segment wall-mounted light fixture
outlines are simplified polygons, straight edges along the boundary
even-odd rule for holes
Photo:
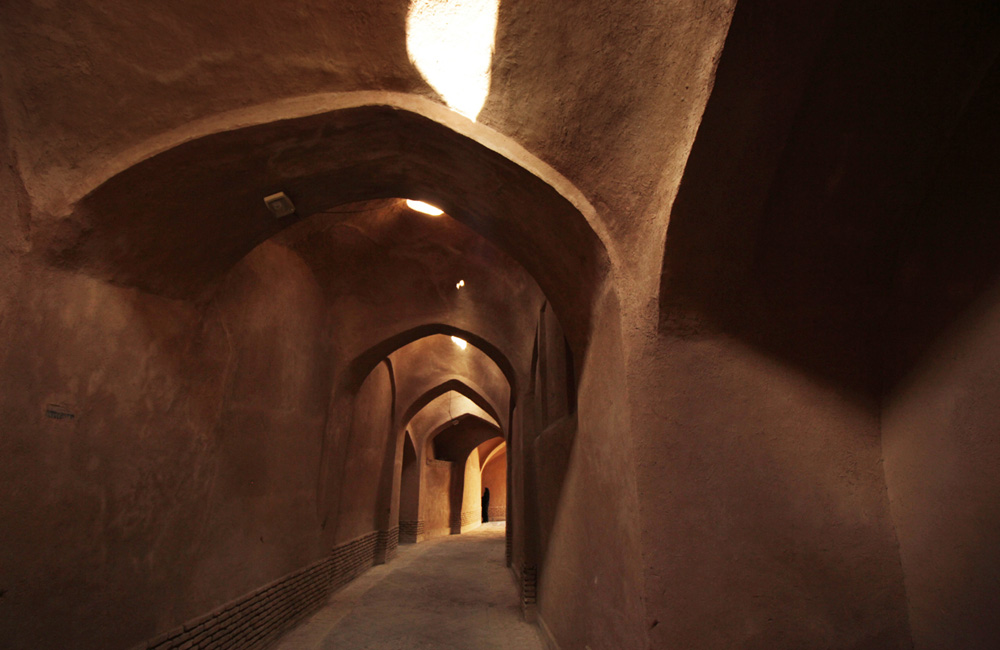
[[[284,192],[279,192],[274,194],[264,197],[264,202],[269,211],[277,218],[282,218],[294,214],[295,210],[295,206],[289,197]]]

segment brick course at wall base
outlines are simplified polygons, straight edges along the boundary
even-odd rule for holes
[[[331,593],[349,582],[375,564],[376,547],[381,536],[385,541],[385,549],[393,548],[388,558],[394,554],[397,529],[388,531],[374,532],[336,547],[327,558],[299,570],[144,643],[134,646],[132,650],[252,650],[265,648],[294,623],[323,604]]]
[[[537,567],[534,565],[522,565],[520,586],[521,596],[522,611],[527,621],[532,622],[536,620],[537,608],[536,610],[537,598]]]
[[[494,522],[505,521],[506,517],[506,506],[488,506],[488,516],[490,522]]]
[[[425,522],[421,520],[417,521],[399,521],[399,543],[415,543],[422,540],[425,533]]]
[[[451,534],[458,534],[481,522],[481,509],[467,511],[461,512],[459,516],[452,516],[450,523]]]
[[[378,531],[377,535],[374,559],[374,564],[378,565],[386,563],[395,557],[397,552],[400,532],[400,528],[398,526],[386,531]]]

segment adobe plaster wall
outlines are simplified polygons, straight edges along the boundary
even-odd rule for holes
[[[530,519],[526,526],[534,543],[547,539],[545,548],[529,549],[528,563],[545,562],[538,567],[538,611],[562,648],[647,648],[643,592],[643,550],[641,544],[640,494],[635,481],[636,461],[628,422],[629,410],[625,389],[625,365],[620,345],[619,312],[615,299],[605,295],[594,323],[594,337],[582,365],[576,426],[564,419],[569,429],[556,446],[544,446],[545,432],[539,437],[534,420],[525,420],[524,443],[532,462],[524,464],[524,472],[536,472],[537,479],[525,485],[525,499],[535,500],[535,522],[551,522],[551,529],[543,532]]]
[[[399,521],[416,522],[420,519],[419,500],[419,484],[421,473],[422,459],[417,456],[417,448],[413,445],[411,436],[407,433],[403,443],[404,447],[402,455],[400,488]]]
[[[969,288],[946,280],[939,290],[925,291],[971,255],[953,244],[952,231],[968,231],[997,242],[985,213],[964,210],[932,211],[933,232],[924,253],[947,250],[940,264],[910,280],[911,299],[928,307],[891,315],[900,306],[890,287],[897,276],[912,276],[915,268],[905,253],[933,178],[944,169],[941,150],[966,112],[974,111],[976,94],[996,56],[996,8],[980,2],[875,5],[856,0],[835,3],[754,2],[738,4],[696,140],[671,211],[664,258],[657,339],[627,333],[633,430],[637,435],[650,637],[654,646],[747,647],[910,647],[917,623],[907,608],[911,571],[906,562],[907,531],[892,520],[881,463],[879,399],[884,375],[891,381],[919,357],[926,325],[944,323],[956,313],[938,303]],[[995,265],[982,265],[969,274],[995,278]],[[968,177],[990,177],[982,166]]]
[[[948,329],[922,361],[888,397],[882,413],[883,439],[886,479],[899,541],[915,649],[991,649],[1000,635],[996,612],[1000,604],[1000,563],[996,551],[1000,543],[1000,509],[996,496],[1000,491],[1000,479],[996,470],[1000,461],[1000,438],[997,434],[997,423],[1000,419],[1000,370],[1000,292],[995,287],[958,323]]]
[[[478,448],[472,450],[466,459],[463,469],[463,475],[461,505],[461,527],[463,532],[482,524],[482,513],[481,502],[482,488],[479,453]]]
[[[233,271],[216,301],[200,306],[165,299],[34,264],[28,268],[11,318],[3,323],[0,410],[5,481],[7,487],[0,511],[9,525],[2,541],[5,595],[0,624],[7,648],[124,648],[311,563],[329,550],[315,516],[315,472],[330,385],[323,363],[325,339],[314,280],[301,261],[280,247],[264,246]],[[50,403],[75,416],[58,420],[45,416]],[[299,436],[276,436],[273,431],[299,431]]]
[[[636,417],[661,424],[642,435],[638,452],[648,620],[653,647],[696,644],[705,648],[790,648],[813,647],[886,649],[910,647],[902,575],[882,472],[878,411],[874,402],[859,402],[787,365],[725,336],[664,340],[656,351],[660,373],[639,390],[648,398]]]
[[[30,267],[30,279],[20,291],[16,309],[0,335],[5,353],[0,391],[5,490],[0,509],[9,526],[2,540],[5,597],[0,628],[12,648],[63,647],[123,647],[153,633],[161,616],[171,620],[188,603],[170,597],[188,589],[188,572],[174,588],[183,550],[198,543],[206,521],[205,502],[211,493],[215,461],[207,454],[224,380],[221,371],[226,355],[219,339],[203,341],[208,353],[200,361],[211,377],[186,376],[178,364],[184,350],[197,351],[198,314],[191,307],[112,287],[95,280]],[[61,404],[74,418],[50,419],[44,415],[48,404]],[[178,508],[188,524],[178,527]],[[156,593],[172,594],[158,603]]]
[[[12,312],[7,306],[16,294],[20,279],[21,259],[29,247],[28,242],[29,202],[22,184],[15,157],[8,144],[6,121],[0,110],[0,207],[0,268],[0,328]]]
[[[420,496],[420,518],[424,523],[424,529],[427,538],[431,538],[451,534],[450,526],[452,506],[453,462],[433,460],[432,450],[428,449],[426,452],[428,460],[423,463]]]
[[[998,373],[1000,366],[1000,299],[997,248],[1000,243],[1000,226],[995,217],[1000,196],[1000,126],[996,118],[1000,105],[1000,65],[995,57],[968,101],[938,161],[938,172],[925,193],[919,210],[908,216],[906,237],[898,248],[899,264],[893,279],[893,298],[886,330],[886,368],[887,394],[883,401],[882,422],[886,480],[899,542],[915,648],[919,650],[992,648],[1000,636],[1000,628],[995,613],[1000,605],[1000,564],[996,551],[1000,542],[1000,482],[996,469],[1000,457]]]
[[[394,458],[397,441],[393,431],[395,395],[392,380],[392,370],[387,362],[381,362],[368,376],[355,397],[349,441],[336,471],[343,473],[340,507],[335,518],[337,528],[336,543],[349,541],[379,528],[381,511],[389,507],[389,503],[380,503],[380,496],[385,497],[384,488],[392,483],[393,462],[385,460]]]

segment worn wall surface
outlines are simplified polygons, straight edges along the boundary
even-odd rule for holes
[[[996,552],[1000,539],[1000,507],[995,496],[1000,492],[1000,480],[995,469],[1000,461],[1000,438],[997,433],[1000,403],[997,391],[1000,362],[1000,295],[995,288],[960,322],[949,329],[934,346],[927,358],[902,381],[887,401],[882,414],[886,478],[899,540],[915,647],[921,649],[955,648],[984,649],[993,647],[1000,632],[995,614],[1000,603],[996,586],[1000,577],[1000,564]]]
[[[216,463],[209,452],[224,377],[221,372],[227,355],[222,337],[208,337],[198,346],[198,314],[189,306],[161,300],[85,278],[31,268],[31,285],[20,292],[17,309],[2,330],[4,354],[0,408],[5,475],[4,520],[13,523],[1,540],[7,582],[2,627],[10,647],[123,647],[153,633],[161,617],[172,620],[188,604],[176,595],[187,591],[185,584],[173,586],[183,555],[198,545],[207,519],[206,502],[211,493]],[[181,351],[207,347],[207,378],[186,377],[178,362]],[[64,419],[45,417],[49,406],[66,415]],[[142,603],[143,616],[134,616],[136,603]]]
[[[882,472],[878,412],[874,403],[860,403],[759,352],[726,338],[666,341],[660,351],[664,370],[672,369],[642,388],[651,398],[640,416],[664,422],[656,435],[643,436],[639,477],[645,546],[647,609],[653,642],[665,645],[677,639],[707,647],[797,648],[818,643],[827,647],[884,649],[910,647],[902,579]],[[710,631],[701,623],[707,619],[717,623]]]
[[[462,531],[476,527],[482,523],[481,497],[482,493],[482,477],[480,469],[480,459],[478,449],[473,449],[469,454],[464,464],[462,487],[461,510],[460,518]]]
[[[421,468],[411,436],[407,431],[403,444],[400,487],[399,522],[416,522],[420,519],[419,502],[419,485],[421,474]]]
[[[92,279],[33,266],[17,300],[18,312],[3,327],[4,358],[0,399],[7,492],[2,504],[5,522],[19,522],[2,538],[7,580],[2,628],[9,647],[124,647],[195,616],[317,559],[324,549],[313,506],[316,462],[329,386],[322,364],[322,322],[313,306],[315,286],[307,269],[285,251],[273,247],[260,250],[234,271],[215,300],[200,307],[108,285]],[[294,437],[272,435],[273,429],[302,431]]]
[[[995,218],[1000,195],[1000,126],[995,118],[1000,110],[1000,67],[994,62],[970,99],[940,158],[939,172],[907,225],[907,236],[899,247],[899,271],[894,275],[892,309],[886,333],[888,392],[883,402],[882,423],[886,479],[900,547],[915,647],[920,650],[993,647],[1000,636],[1000,627],[994,613],[1000,605],[1000,562],[995,551],[1000,543],[1000,481],[995,470],[1000,456],[998,372],[1000,365],[1000,302],[997,248],[1000,243],[1000,227]]]
[[[996,9],[979,2],[921,6],[900,2],[878,7],[852,0],[836,3],[743,2],[737,6],[710,97],[670,217],[661,284],[658,341],[636,337],[629,389],[639,450],[648,615],[653,644],[710,647],[910,647],[919,637],[905,558],[908,541],[886,493],[889,456],[883,473],[880,400],[932,339],[926,331],[955,317],[956,309],[941,304],[968,289],[951,281],[949,268],[969,258],[949,238],[952,231],[973,231],[995,241],[986,213],[957,210],[920,215],[937,174],[948,175],[943,148],[974,105],[996,59]],[[907,297],[927,307],[901,310],[896,283],[917,276]],[[913,238],[927,241],[915,248],[943,263],[927,265],[909,258]],[[982,185],[996,173],[981,165],[964,171]],[[990,265],[971,271],[981,281],[991,277]],[[936,224],[931,237],[919,234],[924,221]]]
[[[24,190],[15,156],[7,141],[8,134],[4,115],[0,110],[0,207],[0,268],[0,328],[5,319],[9,318],[12,312],[8,305],[15,297],[19,283],[22,257],[29,247],[28,232],[28,223],[30,215],[28,198]]]
[[[585,369],[580,378],[579,403],[575,431],[569,421],[569,431],[562,431],[558,447],[546,447],[552,454],[545,454],[537,441],[531,452],[539,478],[539,511],[548,504],[552,509],[538,513],[538,520],[552,522],[545,547],[537,551],[544,562],[539,568],[539,613],[562,647],[592,647],[641,648],[646,646],[643,599],[638,586],[644,584],[640,541],[639,494],[636,484],[632,442],[628,432],[628,405],[623,389],[625,368],[621,354],[618,304],[607,298],[595,325],[595,337],[582,364]],[[586,600],[575,599],[575,593],[587,592]],[[602,515],[595,518],[595,506],[601,508]],[[572,610],[565,607],[566,602],[576,602]],[[541,533],[536,529],[531,530],[537,541]]]
[[[378,365],[365,380],[355,398],[349,442],[337,471],[343,472],[343,486],[337,518],[337,542],[348,541],[377,529],[379,525],[378,511],[387,507],[389,503],[380,503],[379,497],[387,481],[391,485],[392,464],[386,465],[386,458],[397,442],[393,432],[394,391],[391,368],[386,361]]]
[[[433,460],[432,452],[422,468],[423,475],[421,479],[420,504],[420,518],[424,523],[425,535],[430,538],[451,534],[450,522],[453,504],[451,496],[452,486],[453,462]]]

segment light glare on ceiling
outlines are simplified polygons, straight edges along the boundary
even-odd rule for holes
[[[460,289],[464,287],[465,285],[464,279],[460,279],[456,285],[456,289]]]
[[[449,107],[475,121],[483,107],[489,94],[498,19],[499,0],[411,0],[406,22],[406,47],[411,61],[430,86],[434,88]]]
[[[451,340],[459,347],[464,350],[467,346],[467,342],[465,340],[455,336],[451,336]]]
[[[432,216],[440,216],[444,211],[436,207],[425,202],[415,200],[407,199],[406,203],[409,208],[418,212]]]

